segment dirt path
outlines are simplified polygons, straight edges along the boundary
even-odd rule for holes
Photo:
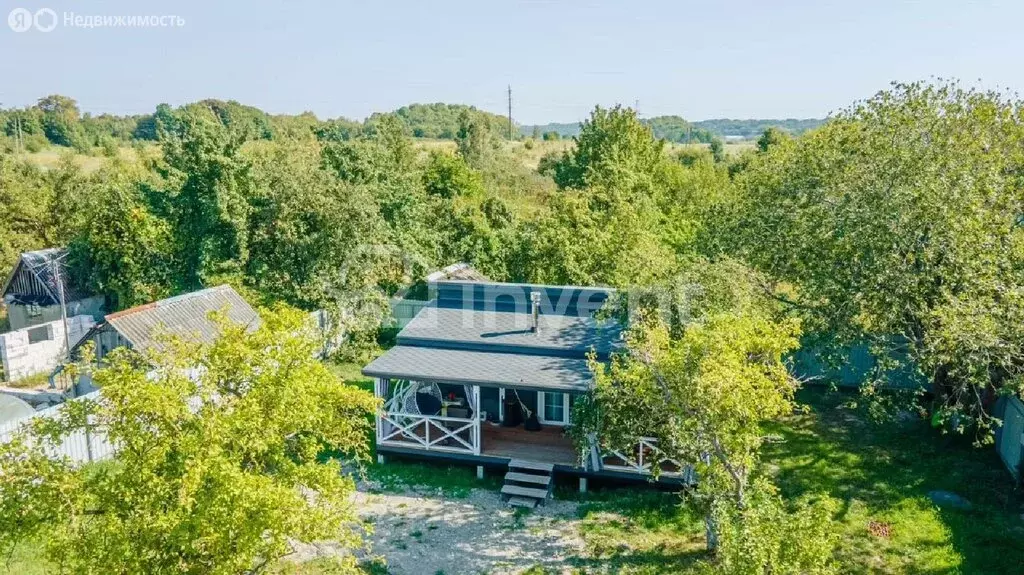
[[[552,501],[528,513],[517,513],[505,506],[495,491],[474,490],[465,499],[448,499],[436,493],[410,492],[399,494],[357,494],[357,501],[364,517],[375,526],[371,539],[373,552],[384,556],[391,572],[396,575],[431,574],[441,571],[447,575],[470,573],[517,573],[536,565],[555,571],[568,570],[567,559],[581,552],[583,543],[578,533],[575,503]]]
[[[516,512],[506,507],[495,491],[473,489],[466,498],[445,497],[437,489],[413,488],[401,493],[371,493],[362,486],[354,497],[361,516],[374,527],[369,539],[371,550],[365,557],[383,556],[392,575],[515,574],[539,565],[549,572],[570,572],[569,558],[582,553],[583,543],[578,531],[577,503],[553,500],[529,513]],[[329,544],[301,550],[295,560],[300,562],[318,555],[329,555],[333,551]]]

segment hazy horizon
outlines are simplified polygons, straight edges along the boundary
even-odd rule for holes
[[[177,105],[206,98],[236,100],[274,114],[312,111],[322,118],[341,116],[357,120],[413,103],[462,103],[502,115],[507,114],[507,85],[513,85],[513,119],[520,125],[579,122],[596,105],[638,105],[643,117],[677,115],[689,120],[822,118],[897,82],[957,77],[970,86],[1015,91],[1024,86],[1024,72],[1014,60],[1024,51],[1024,37],[1013,28],[1024,18],[1024,4],[935,2],[927,4],[875,1],[849,7],[837,5],[771,6],[751,1],[718,4],[658,2],[474,2],[404,3],[307,2],[300,5],[258,0],[236,7],[223,3],[157,0],[142,7],[126,0],[47,0],[9,5],[0,34],[0,50],[11,56],[0,62],[5,81],[0,90],[0,101],[5,107],[29,105],[51,92],[72,96],[87,113],[148,114],[161,102]],[[174,16],[182,25],[89,27],[74,24],[74,17],[118,18],[136,15]],[[34,12],[48,8],[58,17],[50,31],[15,31],[11,13],[19,4]]]

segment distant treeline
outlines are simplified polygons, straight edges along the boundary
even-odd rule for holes
[[[507,117],[460,104],[412,104],[387,113],[375,113],[363,122],[342,118],[322,120],[310,111],[295,115],[271,115],[257,108],[230,101],[207,99],[196,103],[209,108],[223,123],[241,130],[253,139],[309,139],[344,141],[363,134],[373,134],[384,117],[395,117],[408,135],[416,138],[457,139],[463,113],[473,118],[493,136],[505,139],[508,135]],[[0,130],[8,138],[0,143],[6,148],[16,147],[33,152],[51,144],[75,148],[84,152],[99,148],[112,152],[121,144],[158,140],[156,117],[168,115],[172,107],[161,103],[152,114],[122,115],[82,113],[74,99],[61,95],[50,95],[38,100],[36,105],[24,108],[0,109]],[[675,142],[709,143],[720,138],[757,138],[769,127],[777,127],[793,135],[799,135],[822,124],[824,119],[763,119],[741,120],[721,119],[689,122],[678,116],[660,116],[643,120],[657,138]],[[528,137],[555,139],[579,135],[579,123],[551,123],[543,125],[515,125],[513,136],[518,139]]]
[[[678,116],[659,116],[641,121],[651,128],[656,137],[673,142],[685,143],[690,142],[709,143],[715,138],[736,138],[753,139],[758,137],[769,127],[779,128],[793,135],[799,135],[824,123],[824,119],[714,119],[690,122]],[[539,134],[557,133],[559,137],[572,137],[578,135],[580,128],[579,123],[548,123],[550,124],[521,126],[520,131],[524,134]]]
[[[385,117],[397,118],[406,135],[423,138],[456,139],[463,113],[476,120],[474,124],[483,127],[492,134],[507,137],[508,125],[505,117],[483,111],[471,106],[455,104],[413,104],[388,113],[375,113],[364,122],[341,118],[322,120],[310,111],[295,115],[271,115],[257,108],[236,102],[207,99],[195,104],[209,109],[222,123],[248,139],[263,140],[299,140],[346,141],[361,135],[372,135]],[[161,117],[169,121],[172,108],[166,104],[159,104],[152,114],[127,115],[121,116],[108,114],[96,115],[81,112],[75,99],[61,95],[51,95],[40,99],[35,105],[23,108],[0,108],[0,132],[6,137],[2,143],[4,148],[19,148],[33,153],[51,144],[74,148],[84,152],[99,148],[114,151],[120,145],[135,142],[157,141],[157,126]]]

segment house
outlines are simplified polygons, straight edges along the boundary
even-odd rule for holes
[[[97,359],[101,359],[114,349],[125,346],[142,352],[157,346],[168,337],[176,336],[193,341],[212,342],[218,334],[218,326],[210,317],[211,312],[223,311],[230,321],[256,329],[261,321],[258,314],[237,292],[226,284],[181,295],[106,315],[101,323],[91,330],[83,341],[92,341],[95,345]]]
[[[103,314],[104,298],[87,294],[69,274],[65,273],[63,261],[68,252],[61,248],[22,253],[3,286],[2,300],[7,307],[10,330],[0,333],[0,380],[16,381],[37,374],[50,372],[66,358],[68,345],[74,346],[94,325]],[[65,302],[66,320],[62,317],[61,298]]]
[[[605,362],[622,344],[622,326],[613,320],[599,320],[593,316],[614,294],[614,290],[600,288],[441,280],[430,285],[434,297],[397,336],[397,345],[363,368],[363,374],[375,379],[375,393],[384,403],[377,416],[376,442],[378,454],[422,457],[475,464],[481,477],[485,466],[509,469],[502,492],[518,503],[543,501],[553,473],[579,476],[581,491],[590,477],[649,480],[656,465],[659,481],[682,483],[692,480],[691,468],[665,458],[653,440],[643,439],[630,452],[603,451],[599,437],[580,451],[566,433],[577,397],[588,392],[593,382],[587,354]]]
[[[62,318],[60,302],[62,291],[68,317],[87,315],[98,321],[103,316],[104,296],[88,294],[66,271],[61,261],[68,255],[65,248],[51,248],[22,254],[3,286],[2,293],[3,302],[8,307],[8,320],[12,331],[56,321]],[[56,282],[59,270],[60,285]]]

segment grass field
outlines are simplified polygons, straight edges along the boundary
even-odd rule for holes
[[[69,148],[52,146],[40,151],[26,154],[25,159],[43,169],[55,169],[60,163],[63,157],[68,156],[86,173],[96,172],[108,158],[100,154],[86,155]],[[503,148],[512,152],[522,159],[523,165],[532,170],[536,169],[541,158],[548,153],[565,151],[573,144],[571,139],[553,141],[536,140],[528,144],[524,141],[500,142]],[[452,140],[418,138],[413,140],[414,146],[425,155],[434,150],[445,150],[454,152],[457,144]],[[727,155],[734,155],[753,148],[755,144],[750,141],[726,142],[725,148]],[[666,148],[671,154],[685,148],[708,148],[703,144],[683,144],[669,143]],[[119,153],[121,158],[130,161],[137,159],[139,155],[133,147],[121,147]],[[147,152],[157,150],[155,143],[147,148]]]

